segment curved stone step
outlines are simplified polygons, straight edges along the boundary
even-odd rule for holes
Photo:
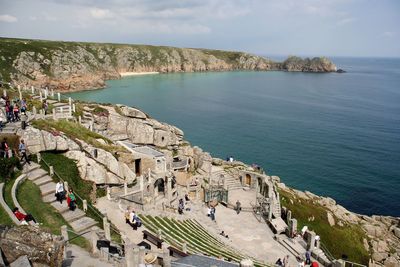
[[[23,173],[27,173],[32,172],[37,169],[40,168],[40,165],[34,162],[30,162],[32,163],[30,165],[26,164],[23,167]]]
[[[71,226],[75,232],[80,233],[84,232],[84,231],[89,229],[97,224],[97,222],[91,218],[87,217],[83,217],[79,219],[70,223]]]
[[[47,173],[47,172],[42,169],[38,168],[39,169],[36,169],[32,171],[27,173],[27,176],[29,180],[33,181],[42,177],[48,174]]]
[[[42,197],[50,194],[53,194],[53,197],[55,193],[56,183],[52,182],[50,182],[48,183],[41,186],[40,185],[41,194],[42,192]]]
[[[61,203],[57,201],[56,202],[55,199],[56,199],[54,195],[50,195],[50,193],[48,196],[45,197],[50,197],[55,201],[51,203],[51,204],[59,213],[63,214],[63,213],[68,211],[69,210],[66,200]]]
[[[48,175],[46,175],[42,177],[33,181],[36,185],[40,186],[46,184],[50,182],[52,182],[52,178]]]
[[[73,211],[69,210],[65,211],[67,212],[62,213],[62,215],[67,222],[70,223],[79,219],[80,219],[86,215],[82,210],[78,209],[77,209]]]
[[[55,194],[49,194],[47,195],[42,197],[42,200],[46,203],[51,203],[51,204],[56,201],[56,199],[54,195]],[[55,193],[55,190],[54,191]]]

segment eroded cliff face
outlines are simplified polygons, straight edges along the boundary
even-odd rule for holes
[[[175,72],[218,71],[243,70],[279,70],[313,72],[329,72],[336,71],[336,66],[326,58],[303,59],[297,58],[294,62],[293,57],[282,63],[274,62],[269,59],[245,53],[215,50],[163,47],[139,45],[105,44],[69,42],[59,42],[32,40],[24,40],[0,38],[0,79],[24,86],[47,87],[62,91],[71,91],[101,88],[105,86],[105,80],[120,78],[120,73],[127,72],[158,72],[162,73]]]

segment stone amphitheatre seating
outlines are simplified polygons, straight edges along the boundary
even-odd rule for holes
[[[187,243],[187,253],[192,254],[201,254],[219,258],[221,257],[226,260],[230,260],[234,262],[239,262],[243,259],[248,257],[221,241],[210,233],[196,221],[191,219],[183,220],[178,220],[171,218],[146,215],[141,215],[140,217],[147,229],[157,235],[161,231],[162,239],[171,245],[179,249],[182,249],[183,244]],[[271,266],[269,265],[253,259],[255,266]]]

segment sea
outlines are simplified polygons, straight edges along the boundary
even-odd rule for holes
[[[246,163],[259,165],[270,175],[278,175],[286,185],[301,190],[307,190],[319,195],[331,197],[351,211],[362,214],[400,216],[400,58],[332,58],[333,62],[347,73],[304,73],[273,71],[266,72],[246,71],[160,74],[127,77],[119,80],[108,81],[105,89],[79,92],[68,94],[76,99],[106,103],[119,103],[140,108],[155,119],[177,126],[184,131],[186,140],[208,152],[214,157],[225,159],[230,156]]]

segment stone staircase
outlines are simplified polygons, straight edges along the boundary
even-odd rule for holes
[[[211,175],[211,182],[212,180],[214,184],[215,183],[219,182],[222,177],[225,179],[225,188],[229,190],[242,189],[242,186],[238,178],[236,178],[230,173],[224,170],[218,170],[220,171],[212,172]]]
[[[20,128],[21,124],[20,120],[19,122],[14,122],[6,123],[4,126],[4,127],[0,133],[5,134],[16,134],[17,130]]]
[[[26,174],[28,179],[38,185],[40,189],[43,201],[53,206],[63,217],[69,224],[72,227],[73,231],[80,234],[88,230],[97,225],[97,222],[93,219],[86,216],[85,212],[77,207],[74,211],[70,211],[65,200],[62,204],[57,201],[54,195],[55,191],[56,185],[46,171],[40,168],[40,165],[32,162],[30,166],[25,164],[23,172]]]

